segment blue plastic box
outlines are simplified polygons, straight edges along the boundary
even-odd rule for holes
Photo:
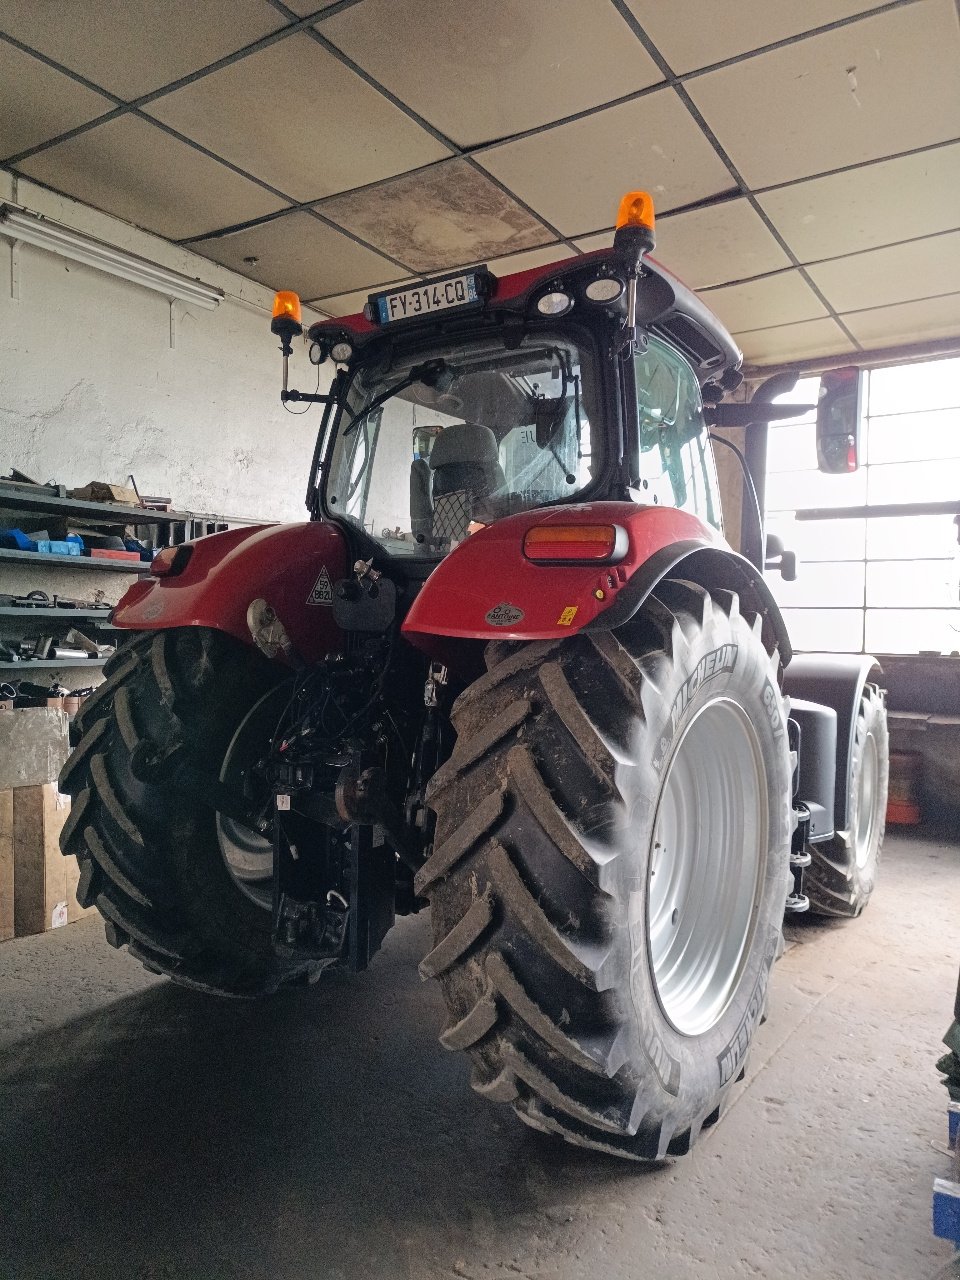
[[[69,556],[81,556],[83,548],[82,540],[69,538],[65,540],[36,540],[36,548],[38,552],[48,554],[55,554]]]

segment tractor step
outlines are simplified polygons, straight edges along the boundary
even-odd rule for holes
[[[804,870],[811,865],[812,858],[807,846],[810,826],[810,814],[807,806],[799,802],[795,808],[797,823],[794,831],[789,862],[793,880],[792,888],[786,899],[785,914],[800,914],[808,911],[810,906],[809,898],[802,892]]]

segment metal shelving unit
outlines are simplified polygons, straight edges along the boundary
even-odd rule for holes
[[[61,621],[70,626],[77,620],[94,620],[99,623],[110,625],[112,611],[100,609],[77,609],[50,607],[33,607],[1,606],[0,611],[0,619],[12,618],[28,620],[32,618]]]
[[[177,545],[185,541],[239,525],[250,525],[262,522],[184,511],[159,511],[148,508],[70,498],[61,486],[32,486],[0,481],[0,527],[17,527],[20,522],[36,529],[44,519],[60,524],[65,521],[113,536],[131,528],[137,537],[156,546]],[[111,625],[111,614],[103,610],[58,608],[43,605],[35,607],[0,606],[0,634],[18,642],[37,633],[60,635],[72,626],[110,644],[121,635]],[[3,569],[36,570],[36,588],[42,588],[44,576],[55,567],[63,572],[99,570],[102,575],[144,575],[150,572],[150,563],[86,556],[73,556],[0,548],[0,590],[23,591],[21,573],[15,590],[3,586]],[[100,669],[106,658],[51,659],[26,657],[18,661],[0,657],[0,669],[8,680],[14,671],[27,680],[38,671],[70,671],[72,681],[86,668]],[[91,588],[86,582],[75,589],[79,598],[88,598]],[[117,591],[117,581],[112,579],[112,599]]]
[[[137,506],[70,498],[38,485],[34,490],[24,485],[4,483],[0,480],[0,508],[5,509],[83,518],[88,517],[95,523],[124,524],[163,524],[197,522],[226,524],[239,522],[219,515],[177,511],[163,511]]]
[[[91,569],[115,573],[131,573],[141,575],[149,574],[149,562],[116,561],[107,559],[34,552],[15,549],[0,548],[0,562],[9,562],[28,566],[33,564],[52,565],[68,569]]]
[[[29,671],[40,669],[66,669],[101,668],[108,658],[88,658],[86,659],[25,659],[18,661],[0,660],[0,670],[22,672],[26,675]]]
[[[174,544],[239,525],[262,523],[251,519],[224,516],[217,514],[180,511],[162,511],[142,507],[69,498],[45,486],[28,486],[0,482],[0,512],[19,512],[76,520],[83,523],[108,528],[131,526],[138,528],[156,528],[162,536],[155,539],[158,545]],[[61,560],[71,560],[75,557],[57,557]]]

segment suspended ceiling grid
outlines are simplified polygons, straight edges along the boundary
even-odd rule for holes
[[[704,295],[756,364],[960,336],[960,27],[955,0],[897,0],[879,6],[848,0],[288,0],[3,0],[0,26],[0,165],[168,238],[269,286],[295,289],[327,315],[357,311],[372,288],[485,260],[497,272],[519,270],[608,244],[619,195],[637,185],[653,191],[659,211],[657,257]]]

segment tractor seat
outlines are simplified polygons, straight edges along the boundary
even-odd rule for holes
[[[476,424],[464,423],[449,426],[437,437],[430,454],[429,465],[433,474],[432,493],[433,503],[432,538],[437,541],[459,540],[466,536],[469,525],[481,500],[505,487],[505,479],[500,463],[496,437],[490,428]]]

